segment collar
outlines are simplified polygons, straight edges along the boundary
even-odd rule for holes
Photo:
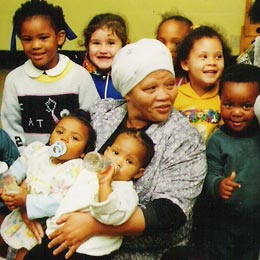
[[[43,74],[45,74],[49,76],[57,76],[61,74],[63,72],[67,65],[70,60],[69,59],[67,56],[60,54],[59,55],[59,59],[58,63],[54,68],[47,70],[41,70],[35,67],[30,59],[25,62],[24,65],[24,69],[27,75],[32,78],[36,78],[42,75]]]
[[[229,129],[226,124],[222,125],[220,128],[223,132],[230,136],[237,138],[241,138],[252,137],[258,134],[259,134],[260,130],[258,123],[259,122],[255,122],[251,127],[241,132],[235,132]]]
[[[102,72],[92,63],[88,57],[88,55],[86,54],[84,59],[83,64],[82,66],[91,74],[101,77],[105,80],[108,75],[109,77],[110,71],[106,72]]]

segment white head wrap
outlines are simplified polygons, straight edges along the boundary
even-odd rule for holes
[[[112,67],[111,75],[113,83],[115,87],[121,94],[124,97],[140,82],[149,74],[155,71],[160,70],[166,70],[170,72],[175,75],[173,66],[172,57],[169,50],[164,44],[157,40],[153,39],[142,39],[135,43],[129,44],[120,49],[113,60]]]

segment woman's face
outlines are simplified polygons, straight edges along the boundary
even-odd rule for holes
[[[173,104],[177,94],[177,88],[175,85],[175,81],[174,77],[171,72],[164,70],[159,70],[151,73],[147,76],[128,93],[125,98],[127,102],[128,114],[127,127],[131,127],[140,128],[145,126],[151,123],[158,123],[166,121],[171,113]]]

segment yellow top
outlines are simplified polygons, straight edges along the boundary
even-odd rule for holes
[[[220,117],[220,98],[218,94],[218,85],[200,97],[191,87],[190,83],[186,83],[178,88],[178,94],[174,104],[174,107],[178,110],[185,116],[186,116],[191,124],[199,131],[205,142],[206,142],[212,132],[216,130],[219,126],[223,124],[223,123]]]

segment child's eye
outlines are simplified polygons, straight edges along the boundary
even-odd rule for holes
[[[252,108],[254,106],[251,104],[244,104],[243,106],[243,110],[244,109],[248,110]]]
[[[202,55],[201,54],[200,59],[205,60],[203,59],[207,59],[207,55]]]
[[[233,107],[232,106],[232,104],[230,103],[226,103],[225,102],[224,107],[229,108]]]
[[[111,41],[110,40],[109,45],[112,45],[116,43],[112,41]]]
[[[24,42],[30,42],[31,40],[31,38],[23,37],[25,38],[21,38],[21,41]]]
[[[56,130],[56,133],[59,135],[63,134],[63,131],[59,130]]]
[[[75,141],[79,141],[79,138],[76,136],[72,136],[72,139]]]
[[[49,36],[45,35],[44,36],[40,36],[41,41],[42,40],[45,40],[49,38]]]
[[[223,55],[217,55],[216,58],[217,60],[221,60],[223,57]]]
[[[112,152],[114,155],[118,155],[119,154],[118,151],[114,150],[112,150]]]
[[[127,164],[133,164],[133,161],[131,160],[127,160]]]

